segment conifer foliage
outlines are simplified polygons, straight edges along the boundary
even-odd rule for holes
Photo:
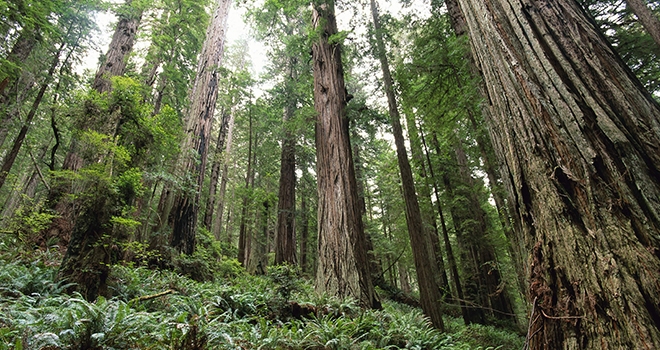
[[[652,349],[660,347],[660,257],[660,105],[660,65],[657,32],[660,4],[657,0],[481,0],[282,1],[100,0],[0,0],[0,261],[0,349],[20,349],[395,348]],[[96,27],[110,17],[110,29]],[[88,55],[99,50],[98,63]]]

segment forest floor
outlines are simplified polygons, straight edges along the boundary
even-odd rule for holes
[[[290,268],[270,268],[266,276],[253,276],[245,274],[235,260],[224,260],[213,282],[199,282],[171,271],[123,265],[112,266],[109,288],[111,297],[88,302],[76,294],[66,294],[68,284],[55,281],[60,255],[56,250],[22,251],[0,240],[0,349],[328,349],[521,349],[524,341],[520,335],[490,326],[472,325],[466,327],[460,318],[445,316],[446,332],[441,333],[432,328],[419,309],[384,300],[382,310],[362,310],[351,300],[341,300],[314,294],[310,281],[300,277]]]

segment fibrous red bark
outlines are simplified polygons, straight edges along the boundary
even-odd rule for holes
[[[315,284],[317,291],[341,297],[353,297],[364,307],[376,307],[380,304],[374,290],[370,273],[362,220],[357,197],[357,187],[349,137],[349,125],[346,115],[347,92],[344,83],[340,44],[329,42],[329,38],[337,33],[337,28],[333,1],[326,1],[313,5],[313,24],[320,36],[313,44],[312,49],[314,84],[314,104],[317,112],[316,137],[318,202],[318,264]]]
[[[632,75],[575,1],[561,0],[458,0],[470,37],[474,56],[485,82],[487,122],[497,156],[504,165],[503,180],[521,227],[520,236],[527,248],[530,288],[527,293],[535,314],[530,330],[531,349],[584,349],[619,348],[652,349],[660,347],[660,237],[660,119],[660,107]]]

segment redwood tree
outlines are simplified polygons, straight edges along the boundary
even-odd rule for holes
[[[503,163],[503,177],[515,214],[521,223],[520,237],[527,243],[529,284],[528,297],[534,307],[528,340],[533,349],[606,348],[652,349],[660,347],[660,238],[660,149],[660,107],[625,66],[575,1],[508,0],[458,1],[470,37],[474,57],[485,82],[487,122],[497,156]]]
[[[363,224],[358,201],[358,193],[349,137],[349,122],[346,116],[346,106],[348,99],[344,82],[340,44],[336,42],[337,26],[334,11],[334,0],[315,1],[313,7],[312,22],[318,36],[312,46],[313,73],[314,79],[314,103],[317,113],[316,136],[318,203],[318,262],[316,278],[316,290],[340,297],[355,297],[363,307],[378,307],[379,303],[371,279]]]
[[[186,128],[187,134],[184,143],[183,169],[186,174],[190,174],[190,178],[194,181],[192,189],[181,193],[176,197],[172,213],[173,219],[172,246],[180,252],[192,254],[195,248],[195,238],[200,198],[200,190],[203,183],[208,151],[211,130],[218,90],[219,73],[217,69],[221,62],[223,56],[228,14],[231,0],[220,0],[217,6],[208,28],[206,38],[200,55],[195,82],[190,95],[191,102],[186,121]],[[195,156],[190,156],[187,151],[192,150]]]
[[[444,329],[440,304],[442,297],[439,281],[441,275],[438,270],[435,248],[424,224],[415,188],[414,180],[404,141],[402,128],[391,75],[386,53],[377,10],[375,0],[371,0],[371,8],[376,39],[376,52],[380,61],[383,77],[383,81],[388,103],[393,135],[394,135],[398,161],[401,177],[403,191],[406,207],[406,220],[418,279],[420,294],[420,302],[425,314],[430,318],[434,326],[440,330]]]

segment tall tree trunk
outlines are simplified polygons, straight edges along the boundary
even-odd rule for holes
[[[0,189],[4,184],[5,180],[11,169],[21,148],[30,126],[43,99],[45,93],[52,79],[56,69],[60,62],[60,56],[66,44],[67,43],[62,43],[55,54],[46,76],[33,103],[24,123],[19,132],[8,154],[4,157],[0,171]],[[67,56],[65,62],[69,59],[73,50],[73,48]]]
[[[420,208],[424,224],[431,243],[432,253],[435,257],[439,275],[438,281],[445,299],[450,296],[450,291],[448,279],[445,268],[442,249],[439,240],[439,232],[432,202],[431,193],[431,180],[427,175],[420,137],[420,133],[416,123],[413,113],[405,113],[413,162],[418,170],[418,176],[424,181],[417,187],[419,194],[420,202]]]
[[[131,6],[131,0],[124,5],[128,14],[122,15],[118,23],[103,64],[96,76],[94,86],[100,92],[108,92],[105,88],[110,86],[109,80],[112,75],[120,75],[124,73],[126,62],[134,42],[141,15],[141,11],[135,16]],[[73,203],[65,194],[71,191],[62,185],[53,186],[49,194],[49,201],[52,207],[59,215],[50,226],[47,233],[47,237],[58,237],[67,242],[74,228],[77,215]],[[62,167],[64,170],[77,171],[89,162],[97,161],[99,159],[82,159],[79,141],[73,138]],[[91,118],[82,122],[82,128],[108,134],[113,133],[115,128],[119,121],[107,116],[96,122]]]
[[[380,303],[374,289],[369,268],[365,235],[357,197],[357,187],[349,137],[349,123],[346,116],[347,95],[344,83],[340,44],[328,40],[337,33],[337,28],[333,0],[327,0],[313,4],[312,21],[314,27],[320,35],[313,44],[312,50],[314,85],[314,104],[318,114],[315,133],[319,201],[318,206],[318,261],[315,287],[318,291],[341,297],[354,297],[364,307],[380,307]]]
[[[641,0],[625,0],[626,4],[633,12],[646,30],[651,36],[655,42],[659,49],[660,47],[660,21],[656,15],[652,12],[648,5],[645,1]]]
[[[468,221],[463,223],[462,227],[465,231],[466,245],[472,253],[477,270],[476,278],[478,278],[479,298],[484,306],[488,307],[497,314],[490,313],[490,315],[502,319],[512,319],[513,311],[512,305],[506,289],[501,277],[494,246],[487,236],[489,224],[486,212],[482,209],[480,200],[477,195],[480,186],[475,183],[462,143],[458,141],[454,151],[460,176],[458,191],[459,195],[464,197],[470,210],[467,217]]]
[[[456,261],[452,246],[450,240],[443,209],[442,208],[440,193],[438,186],[439,179],[434,174],[434,168],[426,142],[425,137],[423,132],[420,132],[421,140],[426,158],[429,167],[429,171],[432,181],[434,192],[436,199],[436,207],[438,212],[442,230],[443,239],[451,276],[452,275],[454,296],[457,300],[460,306],[465,324],[471,324],[471,320],[470,313],[465,302],[463,291]]]
[[[132,50],[142,15],[142,10],[137,8],[132,4],[133,0],[126,0],[124,7],[124,11],[129,11],[128,15],[123,14],[119,16],[119,21],[115,29],[108,52],[106,53],[104,62],[99,68],[91,87],[100,93],[109,92],[112,86],[109,78],[124,74],[128,57]]]
[[[277,231],[275,241],[275,265],[286,263],[291,264],[296,264],[295,209],[295,190],[296,180],[295,147],[296,141],[289,122],[293,117],[295,110],[294,84],[296,83],[297,77],[295,69],[296,59],[290,56],[288,64],[288,73],[286,85],[286,105],[284,109],[283,124],[284,134],[282,142],[281,161],[280,178],[279,183]]]
[[[218,193],[216,214],[213,227],[214,236],[218,239],[220,239],[223,223],[222,222],[225,204],[225,199],[227,184],[229,176],[228,171],[229,171],[228,164],[229,164],[232,150],[233,134],[235,122],[235,106],[233,106],[230,113],[227,129],[226,145],[224,150],[222,176],[221,176],[219,193]]]
[[[518,235],[520,231],[520,225],[516,217],[512,218],[510,212],[511,203],[504,200],[504,190],[500,173],[495,167],[496,161],[491,140],[482,128],[475,115],[471,110],[467,110],[467,115],[475,137],[476,142],[481,154],[485,170],[488,177],[492,195],[494,199],[502,227],[506,236],[509,241],[508,249],[515,268],[519,292],[524,294],[526,287],[525,269],[523,260],[524,250],[523,242]],[[467,26],[464,18],[456,0],[446,0],[451,25],[458,36],[467,35]],[[473,57],[470,54],[466,59],[470,60],[470,68],[474,74],[480,74]],[[482,109],[482,120],[488,118],[487,113],[490,112],[486,109]],[[481,92],[485,92],[486,87],[482,81],[478,86]],[[461,86],[462,84],[461,78],[457,75],[457,80]]]
[[[22,67],[36,45],[41,38],[40,26],[36,25],[34,29],[30,26],[23,28],[12,48],[5,60],[10,64],[20,67],[17,72],[10,68],[7,77],[0,77],[3,79],[0,83],[0,146],[4,144],[12,124],[11,121],[19,115],[21,106],[34,84],[34,68]]]
[[[400,118],[393,87],[393,81],[389,68],[376,6],[375,0],[370,0],[376,38],[376,48],[378,57],[380,61],[383,74],[383,80],[385,91],[388,101],[389,111],[396,148],[406,208],[406,218],[416,269],[420,292],[420,301],[423,310],[437,329],[444,330],[444,324],[442,318],[442,312],[440,308],[442,296],[438,279],[439,273],[437,267],[437,262],[434,252],[428,247],[432,247],[428,234],[424,227],[415,188],[414,179],[405,147]]]
[[[248,161],[245,179],[245,190],[241,208],[241,215],[239,232],[238,253],[238,260],[244,267],[248,268],[247,257],[249,253],[249,238],[247,230],[247,221],[249,202],[249,190],[253,187],[254,181],[254,172],[252,169],[253,165],[252,161],[253,157],[252,155],[253,151],[253,132],[252,113],[250,109],[249,113],[248,148]]]
[[[657,180],[660,176],[660,107],[625,66],[575,1],[505,0],[471,1],[458,0],[471,36],[471,47],[486,84],[487,121],[497,156],[504,165],[503,178],[522,228],[519,234],[526,244],[531,273],[528,297],[534,304],[535,317],[530,328],[531,349],[606,348],[652,349],[660,347],[660,285],[657,278],[660,272],[660,184]]]
[[[309,228],[309,221],[308,216],[309,216],[307,204],[307,197],[304,191],[301,191],[301,205],[300,212],[301,210],[300,249],[300,254],[299,252],[300,259],[299,264],[301,272],[305,273],[308,268],[308,252]],[[303,178],[304,174],[305,170],[303,170]]]
[[[217,7],[211,20],[201,52],[194,85],[190,97],[191,103],[187,117],[186,124],[187,135],[182,148],[184,152],[183,166],[184,172],[194,179],[193,191],[185,191],[177,195],[173,210],[172,239],[171,243],[173,248],[186,254],[191,254],[195,251],[197,222],[201,189],[204,181],[210,135],[217,97],[219,74],[217,69],[221,64],[223,56],[229,9],[232,0],[219,0]],[[188,150],[194,151],[194,157],[188,154]]]
[[[255,239],[257,243],[255,261],[256,264],[255,273],[259,275],[265,275],[267,271],[268,257],[269,228],[268,226],[269,222],[270,208],[270,204],[268,200],[263,201],[263,206],[261,216],[261,235]]]
[[[365,180],[363,176],[363,165],[360,153],[360,148],[358,144],[354,142],[352,153],[354,161],[358,194],[358,205],[364,221],[366,213],[365,188]],[[374,249],[373,242],[370,235],[365,232],[365,236],[366,240],[371,273],[373,278],[373,282],[375,286],[383,287],[384,283],[382,266],[374,253]],[[352,138],[355,139],[359,137],[355,128],[352,128]]]
[[[231,114],[223,111],[222,115],[221,126],[218,132],[218,135],[214,157],[211,169],[211,174],[209,184],[209,191],[205,211],[203,225],[210,232],[212,232],[213,215],[217,196],[217,187],[220,174],[220,168],[223,163],[222,153],[229,123],[229,119],[231,118]],[[220,239],[216,235],[216,239]]]

